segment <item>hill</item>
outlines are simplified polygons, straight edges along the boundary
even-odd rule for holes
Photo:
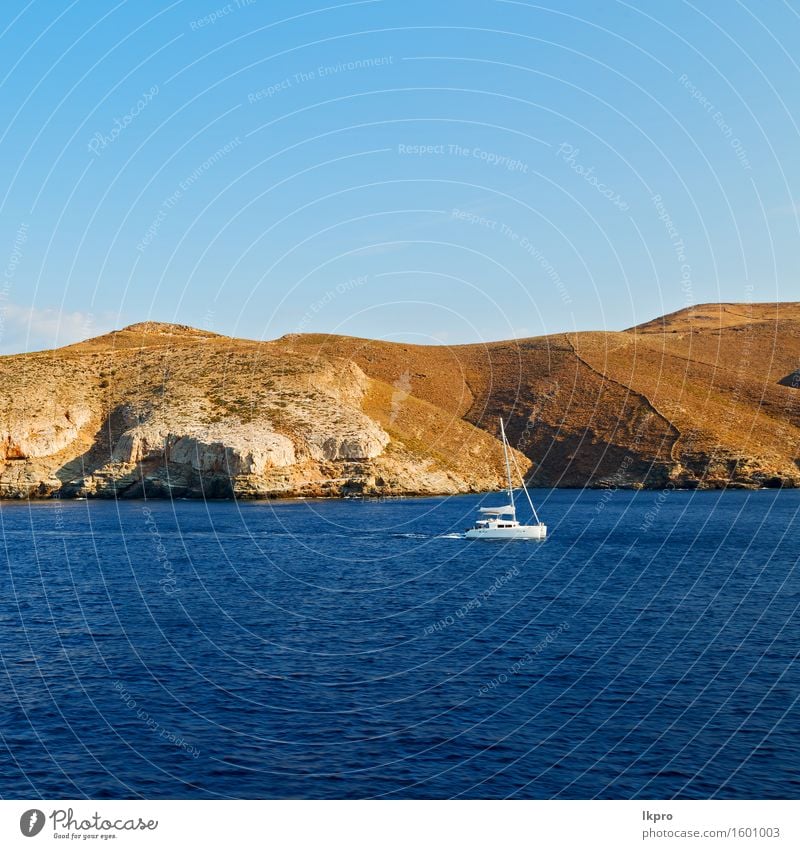
[[[682,310],[622,332],[569,333],[480,345],[418,346],[339,336],[291,335],[268,343],[235,339],[179,325],[147,322],[57,350],[0,358],[0,497],[119,496],[259,497],[282,495],[389,495],[468,492],[500,488],[503,481],[502,452],[496,439],[500,415],[507,419],[509,438],[534,486],[747,487],[800,485],[800,411],[797,374],[800,361],[800,303],[774,304],[706,304]]]

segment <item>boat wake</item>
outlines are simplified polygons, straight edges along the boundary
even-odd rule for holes
[[[393,533],[392,536],[396,538],[417,539],[463,539],[465,534],[459,533],[433,534],[429,534],[413,532],[409,532],[405,533]]]

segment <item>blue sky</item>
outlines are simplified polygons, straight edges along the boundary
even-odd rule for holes
[[[141,320],[175,321],[238,336],[269,339],[293,332],[334,332],[412,342],[452,344],[579,329],[620,329],[696,302],[798,300],[800,68],[792,55],[800,38],[800,16],[783,2],[516,2],[264,2],[21,2],[6,0],[0,30],[0,260],[0,352],[33,350],[73,341]]]

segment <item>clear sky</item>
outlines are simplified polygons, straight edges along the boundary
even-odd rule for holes
[[[799,300],[800,19],[796,4],[765,0],[652,3],[575,0],[552,2],[370,0],[366,2],[102,0],[3,0],[0,39],[0,352],[31,350],[69,342],[141,320],[172,321],[245,337],[274,338],[289,332],[332,332],[425,343],[458,343],[579,329],[620,329],[696,302]]]

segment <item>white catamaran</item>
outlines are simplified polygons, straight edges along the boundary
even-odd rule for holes
[[[490,507],[478,508],[482,518],[478,519],[473,527],[464,532],[467,539],[480,539],[503,540],[513,539],[542,540],[546,537],[547,527],[540,520],[528,492],[524,479],[519,470],[516,460],[510,452],[502,418],[500,418],[500,427],[503,445],[508,484],[508,504],[500,507]],[[524,525],[517,522],[511,471],[511,459],[513,462],[532,512],[536,524]]]

